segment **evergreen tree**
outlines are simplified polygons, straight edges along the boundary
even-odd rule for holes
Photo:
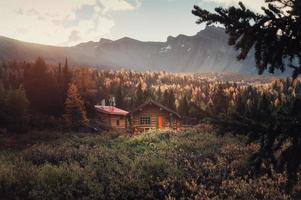
[[[170,90],[169,94],[168,103],[168,107],[173,110],[176,110],[176,99],[175,95],[174,90]]]
[[[66,93],[65,90],[63,75],[61,63],[59,63],[57,70],[57,75],[56,75],[58,90],[59,95],[58,98],[58,113],[63,114],[64,112],[64,106]]]
[[[171,89],[169,90],[165,90],[163,94],[163,102],[162,100],[163,105],[164,105],[169,108],[175,110],[176,110],[176,99],[174,91]]]
[[[156,93],[156,100],[161,103],[162,103],[162,93],[160,85]]]
[[[169,94],[168,90],[165,90],[163,94],[162,104],[166,106],[170,105],[169,104]]]
[[[149,86],[151,85],[147,85],[147,86],[144,92],[144,98],[145,100],[150,99],[154,99],[154,93],[151,87]]]
[[[58,86],[57,82],[54,78],[52,74],[48,70],[45,61],[40,57],[36,60],[35,64],[25,69],[24,74],[24,86],[26,91],[26,95],[29,99],[31,108],[35,111],[39,113],[46,114],[57,114],[57,98],[59,97]]]
[[[120,84],[117,88],[117,90],[115,96],[116,106],[120,108],[124,108],[123,109],[125,108],[125,104],[124,97],[122,90],[122,86]]]
[[[243,100],[243,98],[241,94],[237,97],[237,99],[235,103],[235,108],[236,114],[241,115],[239,116],[244,116],[246,112],[246,106]]]
[[[26,130],[27,120],[28,122],[28,117],[26,114],[29,103],[26,97],[25,91],[21,86],[20,88],[13,90],[9,90],[7,93],[5,101],[6,110],[5,117],[5,126],[10,130],[19,132],[24,131]]]
[[[76,84],[79,90],[80,94],[83,99],[88,113],[93,113],[95,109],[94,106],[97,102],[96,98],[95,98],[97,94],[96,83],[93,76],[93,71],[91,68],[85,67],[84,68],[80,68],[74,71],[73,77],[72,81]]]
[[[58,66],[57,79],[61,86],[63,80],[63,76],[62,71],[61,63],[59,63]]]
[[[145,102],[146,98],[145,97],[143,89],[142,91],[142,86],[140,82],[136,90],[136,92],[135,105],[138,106]]]
[[[178,109],[179,114],[182,116],[183,123],[188,124],[189,122],[188,118],[189,116],[189,112],[190,108],[188,100],[186,94],[180,101]]]
[[[71,80],[72,75],[71,74],[70,69],[69,71],[68,61],[66,57],[65,62],[62,73],[62,84],[61,88],[62,87],[63,96],[63,100],[64,102],[67,96],[67,92],[69,84]]]
[[[65,104],[65,112],[64,117],[67,127],[69,127],[77,129],[81,127],[84,127],[88,125],[88,120],[85,109],[83,100],[81,98],[78,89],[76,85],[70,82],[69,87],[67,92],[67,96]]]
[[[187,99],[187,98],[186,94],[181,100],[179,104],[179,106],[178,111],[181,116],[184,117],[184,118],[189,116],[189,103]]]
[[[240,60],[244,60],[252,48],[255,47],[255,54],[256,64],[259,74],[261,74],[268,69],[272,74],[276,69],[283,71],[287,68],[293,68],[293,77],[296,78],[301,72],[301,25],[301,0],[265,0],[267,7],[262,7],[263,14],[256,13],[248,9],[240,2],[238,7],[223,8],[221,7],[215,8],[215,14],[203,9],[198,6],[194,6],[192,13],[198,17],[199,17],[197,23],[202,23],[206,22],[209,25],[215,23],[223,24],[229,36],[229,44],[234,46],[240,52],[237,58]]]
[[[212,97],[213,104],[212,105],[212,110],[214,115],[226,114],[227,112],[228,105],[229,101],[227,96],[224,91],[224,89],[222,85],[218,85],[214,94]]]

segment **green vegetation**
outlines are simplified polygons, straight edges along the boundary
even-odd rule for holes
[[[69,69],[67,59],[63,68],[59,65],[48,65],[39,57],[35,63],[4,63],[0,68],[0,132],[7,133],[6,137],[14,133],[22,134],[27,132],[26,137],[34,130],[66,132],[70,130],[79,132],[104,129],[103,123],[98,119],[94,106],[104,99],[112,105],[115,98],[118,107],[130,111],[136,108],[148,98],[156,100],[168,107],[177,110],[182,117],[185,125],[196,125],[208,118],[216,125],[216,129],[223,133],[228,132],[246,136],[251,141],[259,144],[259,150],[254,153],[249,166],[253,168],[252,175],[272,174],[275,172],[288,174],[287,189],[294,192],[301,166],[301,139],[300,135],[301,125],[301,79],[287,79],[244,77],[228,74],[176,74],[164,72],[138,72],[126,70],[102,70],[89,67],[73,67]]]
[[[292,71],[292,78],[295,80],[289,84],[280,84],[285,87],[280,89],[281,93],[270,94],[268,91],[258,94],[259,90],[255,91],[249,90],[253,97],[244,102],[244,95],[240,95],[234,104],[237,106],[236,114],[218,119],[219,123],[225,124],[233,130],[243,130],[244,134],[248,132],[250,141],[260,141],[260,151],[254,155],[253,164],[260,171],[263,163],[270,166],[271,170],[284,171],[288,174],[288,178],[287,187],[292,190],[298,180],[298,173],[300,173],[301,161],[301,136],[300,132],[301,128],[301,96],[298,88],[295,83],[301,72],[301,6],[301,0],[265,0],[266,5],[262,9],[261,13],[254,12],[246,7],[242,2],[239,2],[239,7],[232,6],[227,8],[219,7],[215,8],[213,12],[209,11],[198,6],[194,6],[192,13],[198,17],[197,23],[215,24],[223,25],[229,37],[228,43],[240,52],[237,57],[238,60],[244,60],[248,54],[254,54],[259,75],[268,70],[271,73],[288,70]],[[252,115],[240,113],[246,108],[246,104]],[[292,94],[291,91],[294,86],[296,90]],[[224,110],[216,110],[221,114]],[[225,105],[223,101],[219,104]],[[214,108],[219,108],[216,104]],[[225,127],[221,128],[224,132]]]
[[[24,135],[0,137],[0,197],[6,199],[226,199],[283,199],[298,198],[293,194],[285,194],[286,175],[274,173],[272,178],[266,175],[257,178],[251,175],[251,169],[248,164],[249,156],[258,150],[258,146],[254,144],[244,145],[245,137],[219,136],[214,133],[210,125],[204,124],[198,128],[177,132],[167,130],[159,132],[150,132],[146,134],[132,137],[112,132],[106,132],[99,134],[67,133],[63,134],[54,132],[32,132]]]

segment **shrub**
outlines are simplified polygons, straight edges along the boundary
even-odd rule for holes
[[[24,152],[23,156],[25,160],[31,161],[32,163],[36,165],[40,165],[48,162],[49,163],[56,165],[58,165],[65,162],[71,162],[75,161],[80,162],[88,156],[89,150],[87,146],[81,145],[77,146],[77,147],[67,143],[66,143],[58,145],[52,144],[50,144],[34,145],[28,149],[24,151]]]
[[[284,190],[287,174],[275,173],[256,177],[251,173],[253,169],[248,166],[249,156],[258,150],[258,144],[244,145],[240,140],[229,135],[225,136],[218,136],[213,133],[200,132],[197,128],[180,132],[167,131],[155,131],[133,137],[123,135],[115,136],[110,136],[110,132],[102,134],[69,134],[59,135],[42,133],[41,137],[37,137],[37,133],[33,134],[31,138],[36,144],[12,151],[0,150],[0,197],[6,199],[252,199],[296,199],[299,191],[289,194]],[[44,134],[45,140],[41,139]]]

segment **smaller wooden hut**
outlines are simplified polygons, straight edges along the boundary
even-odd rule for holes
[[[181,120],[181,116],[175,111],[151,99],[150,99],[129,113],[129,117],[130,127],[133,133],[137,133],[147,131],[151,129],[160,129],[167,128],[176,129],[180,128],[182,123]]]
[[[102,122],[103,122],[105,126],[109,128],[120,129],[126,129],[127,127],[127,116],[128,112],[119,108],[112,106],[105,106],[95,105],[95,108],[101,121]]]

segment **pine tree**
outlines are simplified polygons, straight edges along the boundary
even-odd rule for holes
[[[176,110],[176,99],[175,95],[174,90],[170,90],[168,100],[168,107],[173,110]]]
[[[144,92],[144,98],[145,100],[150,99],[154,99],[154,93],[151,87],[149,86],[151,85],[147,85],[147,86]]]
[[[58,86],[57,82],[53,76],[48,70],[47,66],[44,60],[39,57],[34,64],[28,68],[25,68],[24,75],[24,87],[26,92],[26,96],[29,98],[31,109],[38,113],[54,115],[57,114],[57,99],[59,95]]]
[[[213,105],[212,110],[214,115],[225,114],[227,113],[227,110],[229,102],[228,98],[225,93],[222,85],[218,85],[218,86],[213,96],[212,97]]]
[[[236,100],[235,104],[235,108],[236,114],[241,115],[239,116],[244,116],[246,112],[246,104],[245,106],[241,93]]]
[[[69,69],[67,57],[65,60],[64,68],[63,66],[62,79],[62,84],[63,98],[64,102],[67,96],[67,92],[69,84],[71,80],[71,74]]]
[[[145,102],[146,98],[145,97],[143,89],[142,91],[142,86],[140,82],[138,86],[138,88],[137,86],[135,101],[135,105],[138,106]]]
[[[159,87],[156,93],[156,99],[158,102],[162,103],[162,92],[160,86]]]
[[[59,95],[58,98],[58,107],[59,111],[57,111],[61,114],[65,113],[64,112],[64,106],[66,93],[65,90],[63,75],[61,63],[59,63],[57,71],[56,80],[57,78],[57,87]]]
[[[65,111],[64,118],[67,126],[73,128],[77,129],[81,127],[84,127],[88,125],[88,120],[85,109],[83,100],[81,98],[78,89],[76,85],[70,82],[69,87],[67,93],[67,97],[65,103]]]
[[[5,126],[10,130],[18,132],[21,132],[26,130],[27,123],[28,119],[27,115],[27,111],[29,103],[27,98],[23,87],[13,90],[9,90],[7,93],[5,101],[6,112],[5,117]]]
[[[179,113],[183,118],[185,123],[187,123],[187,121],[185,121],[189,115],[189,109],[190,109],[188,100],[186,94],[181,100],[179,104],[178,111]]]
[[[169,108],[175,110],[176,110],[176,99],[174,91],[171,89],[169,90],[165,90],[163,94],[163,99],[162,101],[163,105],[164,105]]]
[[[115,96],[116,106],[120,108],[124,108],[123,109],[125,108],[125,103],[123,94],[122,90],[122,86],[120,84],[117,88],[117,90]]]
[[[85,68],[80,68],[74,71],[73,77],[72,81],[76,84],[79,90],[81,96],[85,103],[85,106],[88,112],[89,113],[93,113],[94,109],[94,105],[97,103],[96,98],[95,98],[97,94],[96,83],[93,76],[93,70],[87,67],[83,67]]]
[[[168,90],[165,90],[163,94],[162,104],[166,106],[170,105],[169,104],[169,94]]]
[[[255,51],[256,67],[257,66],[259,74],[261,74],[268,69],[270,73],[274,73],[275,69],[283,71],[287,68],[293,68],[293,77],[296,78],[301,72],[301,25],[301,0],[265,0],[267,7],[262,7],[263,14],[256,13],[248,9],[240,2],[238,7],[223,8],[221,7],[215,8],[215,14],[203,9],[198,6],[194,6],[192,13],[198,17],[199,17],[197,23],[207,23],[207,26],[214,23],[223,24],[229,36],[229,45],[236,47],[234,48],[241,51],[237,57],[239,60],[244,60],[252,48],[254,47]]]

